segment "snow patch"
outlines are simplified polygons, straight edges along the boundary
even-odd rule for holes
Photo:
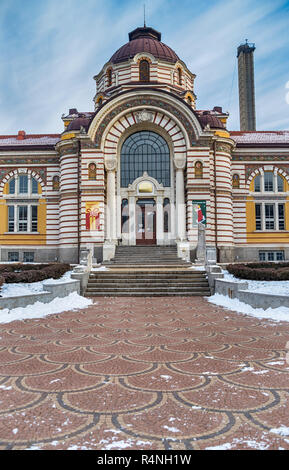
[[[48,315],[53,314],[57,314],[66,311],[72,311],[85,308],[91,305],[93,302],[92,300],[81,296],[75,292],[73,292],[67,296],[62,298],[57,297],[48,303],[42,303],[38,301],[32,305],[29,305],[25,307],[20,307],[9,310],[10,309],[2,309],[0,316],[0,323],[8,323],[13,321],[29,319],[42,318]]]
[[[248,282],[248,291],[252,291],[262,293],[268,293],[278,295],[284,295],[289,296],[289,284],[288,280],[286,281],[261,281],[241,279],[236,277],[232,274],[231,274],[226,270],[221,270],[224,275],[224,280],[235,282]]]
[[[1,292],[2,297],[13,297],[33,294],[41,292],[45,292],[45,283],[48,282],[54,284],[60,284],[72,281],[71,276],[72,271],[67,271],[61,278],[57,279],[50,278],[45,280],[31,283],[4,283],[2,287]]]
[[[289,436],[289,427],[287,427],[283,425],[282,426],[278,428],[274,428],[270,430],[271,433],[278,434],[282,436]]]
[[[269,319],[273,320],[277,322],[282,321],[289,322],[289,308],[283,307],[273,308],[269,308],[265,310],[261,308],[254,308],[247,304],[236,299],[232,299],[224,295],[219,294],[215,294],[212,296],[207,298],[208,302],[228,309],[233,311],[255,317],[261,319]]]

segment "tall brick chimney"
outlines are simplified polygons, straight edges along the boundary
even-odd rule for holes
[[[237,51],[238,63],[239,94],[240,125],[240,131],[252,131],[256,130],[255,96],[254,73],[254,56],[255,44],[248,44],[246,39],[246,43],[239,46]]]

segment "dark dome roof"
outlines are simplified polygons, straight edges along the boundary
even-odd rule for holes
[[[172,63],[178,62],[179,58],[173,50],[165,44],[161,42],[161,33],[160,33],[152,28],[146,27],[138,28],[133,31],[129,35],[129,42],[124,45],[114,53],[109,62],[116,63],[126,61],[134,57],[138,53],[146,52],[151,54],[155,57]]]
[[[204,112],[204,113],[198,116],[199,121],[201,124],[203,128],[208,124],[209,124],[211,128],[216,129],[225,129],[225,127],[221,121],[218,117],[214,115],[209,112]]]
[[[70,122],[66,129],[68,131],[76,130],[80,130],[81,127],[84,127],[87,132],[91,119],[89,118],[79,117]]]

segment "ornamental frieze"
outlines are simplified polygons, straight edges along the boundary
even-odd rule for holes
[[[195,144],[195,134],[192,126],[190,123],[180,111],[173,106],[159,99],[146,97],[137,97],[121,104],[116,108],[106,115],[102,121],[99,125],[95,137],[95,144],[97,148],[100,148],[101,139],[105,130],[111,121],[118,115],[124,111],[140,106],[153,107],[159,108],[169,112],[177,118],[183,125],[186,130],[190,140],[191,145]],[[146,115],[141,116],[149,119],[149,111],[145,109]]]
[[[84,140],[86,141],[80,140],[81,148],[82,150],[89,149],[95,149],[95,145],[92,141]]]
[[[40,158],[42,159],[36,158],[21,158],[23,159],[15,158],[1,158],[0,161],[0,165],[17,165],[22,164],[27,165],[48,164],[58,164],[60,159],[56,158]]]
[[[78,144],[72,143],[74,144],[67,145],[58,149],[61,158],[61,156],[63,156],[72,154],[73,155],[78,155],[79,150],[78,148]]]
[[[274,155],[276,156],[268,155],[263,156],[257,155],[233,155],[232,158],[233,161],[261,161],[259,162],[268,161],[288,161],[289,159],[289,155]]]
[[[229,144],[221,143],[217,143],[216,148],[217,151],[228,153],[230,154],[231,152],[231,146]]]

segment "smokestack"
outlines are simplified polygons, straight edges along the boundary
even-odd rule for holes
[[[253,56],[255,48],[255,44],[248,44],[246,39],[246,43],[239,46],[237,54],[238,60],[239,89],[239,99],[240,121],[240,131],[256,131],[255,99],[254,72],[254,58]]]

